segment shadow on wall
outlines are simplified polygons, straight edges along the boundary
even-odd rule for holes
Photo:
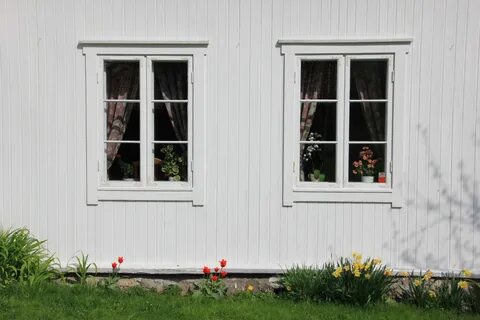
[[[428,195],[428,191],[422,190],[417,190],[415,199],[406,199],[406,209],[410,219],[416,219],[415,224],[422,221],[426,222],[413,230],[409,230],[404,238],[400,238],[400,243],[405,242],[406,249],[400,252],[400,257],[402,262],[417,269],[421,268],[444,269],[451,268],[455,269],[464,268],[480,269],[479,265],[473,265],[475,255],[480,255],[480,187],[479,182],[475,180],[474,172],[465,172],[465,162],[473,163],[472,168],[475,164],[475,159],[461,159],[455,164],[453,154],[451,164],[453,169],[456,164],[456,171],[460,173],[456,178],[442,171],[441,162],[432,155],[429,145],[429,134],[427,129],[419,126],[419,131],[429,155],[428,171],[429,184],[434,184],[436,193],[434,197]],[[428,252],[428,242],[437,241],[438,252]],[[480,148],[480,140],[471,139],[472,148]],[[417,255],[417,249],[422,248],[426,251],[424,256]],[[418,189],[418,185],[411,183],[408,188]],[[473,238],[472,233],[476,234],[477,238]],[[399,232],[396,227],[397,237]],[[416,213],[411,212],[416,209]]]

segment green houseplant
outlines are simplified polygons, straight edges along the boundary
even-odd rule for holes
[[[183,156],[176,153],[172,145],[167,145],[160,150],[164,155],[164,160],[163,158],[161,170],[166,176],[168,176],[170,181],[184,181],[185,175],[184,171],[185,161]]]

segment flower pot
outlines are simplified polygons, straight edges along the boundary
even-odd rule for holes
[[[175,182],[177,180],[173,177],[169,177],[168,180],[172,182]]]
[[[308,175],[308,176],[310,180],[310,181],[315,182],[321,182],[325,181],[326,176],[325,174],[321,174],[317,177],[319,178],[315,178],[315,175],[312,173]]]
[[[361,182],[368,183],[373,183],[374,181],[374,176],[362,176],[361,178]]]

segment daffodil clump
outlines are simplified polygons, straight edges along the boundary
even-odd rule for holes
[[[456,273],[453,272],[441,275],[441,278],[437,280],[433,279],[434,274],[430,269],[424,273],[417,276],[412,273],[402,272],[398,274],[405,278],[406,284],[401,295],[401,300],[422,307],[437,307],[445,309],[454,309],[460,311],[472,310],[476,307],[471,303],[471,296],[478,285],[467,279],[472,276],[472,272],[468,269],[464,269],[460,272]]]
[[[343,300],[351,299],[353,304],[363,305],[379,301],[384,299],[393,281],[393,273],[392,269],[386,267],[382,262],[380,258],[368,258],[364,259],[361,253],[353,252],[351,257],[345,258],[341,258],[337,263],[328,265],[326,268],[331,270],[330,274],[332,283],[331,285],[338,294],[333,300],[343,302],[348,302]]]

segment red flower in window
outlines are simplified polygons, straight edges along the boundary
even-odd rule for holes
[[[226,267],[227,263],[227,260],[223,259],[220,261],[220,265],[222,268]]]

